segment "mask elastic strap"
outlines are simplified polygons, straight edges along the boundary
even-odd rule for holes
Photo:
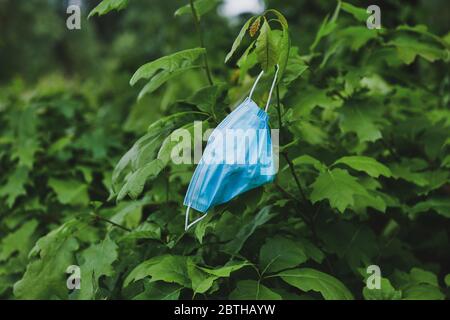
[[[255,89],[257,84],[264,73],[264,70],[262,70],[255,81],[251,90],[248,97],[250,100]]]
[[[276,70],[272,84],[269,92],[269,96],[266,104],[265,109],[264,111],[267,112],[271,99],[272,93],[275,86],[279,69],[279,65],[277,63],[276,68]]]
[[[185,216],[185,231],[186,231],[192,226],[206,217],[207,213],[205,213],[200,217],[195,220],[191,223],[189,225],[189,215],[190,205],[188,205],[187,208]]]

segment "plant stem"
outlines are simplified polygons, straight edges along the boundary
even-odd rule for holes
[[[298,177],[295,171],[294,166],[288,155],[286,151],[284,151],[280,154],[282,154],[289,166],[291,172],[293,176],[300,193],[303,199],[306,203],[310,203],[308,201],[301,185]],[[279,87],[277,84],[276,89],[277,111],[279,124],[279,128],[281,137],[282,137],[283,128],[282,127],[281,110],[279,92]]]
[[[101,221],[108,223],[114,226],[129,232],[133,231],[132,230],[114,222],[110,220],[100,216],[96,214],[93,214],[95,219]]]
[[[200,43],[200,47],[205,48],[204,42],[203,33],[197,13],[194,5],[194,1],[190,0],[190,5],[192,12],[196,29],[199,36]],[[204,59],[205,70],[208,80],[209,84],[212,85],[214,84],[212,78],[211,72],[209,66],[207,54],[205,52]]]

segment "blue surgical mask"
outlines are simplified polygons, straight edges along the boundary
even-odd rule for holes
[[[186,212],[185,231],[205,217],[209,209],[215,206],[229,201],[238,195],[272,181],[275,177],[277,169],[273,152],[267,111],[276,81],[278,70],[278,65],[264,111],[251,98],[254,90],[264,71],[259,74],[247,98],[224,119],[214,130],[209,137],[206,148],[192,177],[183,203],[187,208]],[[189,213],[190,207],[205,214],[189,224]]]

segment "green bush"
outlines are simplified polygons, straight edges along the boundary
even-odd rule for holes
[[[100,84],[94,76],[90,81],[69,80],[58,74],[43,78],[32,88],[18,79],[3,87],[0,96],[0,239],[0,297],[12,299],[363,299],[444,299],[449,297],[450,139],[449,36],[439,37],[422,25],[399,25],[370,30],[366,28],[367,10],[339,1],[334,11],[325,17],[307,47],[297,45],[284,14],[272,9],[245,22],[235,41],[226,42],[231,49],[225,60],[225,50],[210,52],[204,29],[218,1],[198,0],[176,11],[176,16],[196,25],[201,47],[184,48],[149,62],[137,70],[129,83],[141,89],[134,103],[135,89],[124,86],[124,71],[110,66],[113,75]],[[280,129],[280,169],[274,182],[248,192],[210,211],[205,219],[185,233],[183,200],[194,166],[173,164],[169,159],[171,150],[170,133],[181,127],[192,129],[194,119],[202,122],[205,128],[214,128],[239,101],[246,96],[260,68],[267,71],[254,95],[259,105],[265,105],[275,64],[280,64],[280,76],[269,111],[271,128]],[[128,6],[128,0],[103,0],[91,13],[91,18]],[[378,265],[382,271],[381,290],[366,288],[367,266]],[[67,290],[67,269],[71,264],[81,267],[81,290]],[[121,38],[115,45],[118,50],[128,41]],[[133,145],[129,141],[142,134]]]

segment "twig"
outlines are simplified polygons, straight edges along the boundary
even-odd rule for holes
[[[198,16],[197,12],[194,5],[194,1],[190,0],[190,5],[192,12],[196,29],[199,36],[200,44],[201,48],[205,48],[204,43],[203,33]],[[209,66],[207,54],[205,52],[204,59],[205,71],[210,85],[214,85],[212,78],[211,72]]]
[[[96,214],[93,214],[94,218],[97,220],[105,222],[110,224],[114,226],[129,232],[133,231],[132,230],[126,227],[116,223],[110,220],[100,216]]]

